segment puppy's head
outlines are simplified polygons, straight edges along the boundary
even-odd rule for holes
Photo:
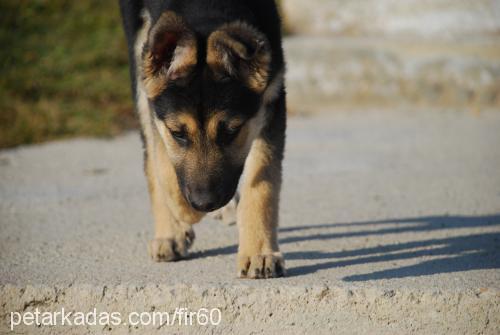
[[[184,196],[193,208],[202,211],[212,211],[225,205],[235,193],[242,170],[252,142],[258,134],[264,122],[263,96],[267,86],[271,56],[269,44],[265,36],[249,25],[238,22],[221,26],[207,37],[196,35],[179,16],[172,12],[165,12],[151,28],[142,56],[142,68],[143,84],[151,106],[154,122],[169,157],[175,168],[179,185]]]

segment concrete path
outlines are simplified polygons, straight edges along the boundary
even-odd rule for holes
[[[195,226],[197,236],[191,259],[174,263],[152,263],[147,256],[146,243],[153,233],[145,180],[143,176],[139,135],[133,133],[111,140],[80,139],[0,151],[0,333],[9,332],[11,312],[71,310],[85,312],[94,309],[110,312],[174,311],[176,307],[221,309],[222,321],[218,326],[68,326],[47,327],[17,326],[14,333],[68,334],[105,333],[252,333],[385,334],[500,333],[500,113],[471,114],[453,111],[376,112],[365,111],[290,118],[282,198],[280,242],[287,261],[288,276],[282,279],[254,281],[235,279],[236,227],[208,220]]]

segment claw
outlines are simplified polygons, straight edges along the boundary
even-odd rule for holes
[[[254,279],[269,278],[281,277],[285,274],[284,265],[284,261],[280,253],[274,253],[276,254],[264,255],[256,255],[251,257],[243,256],[238,256],[238,268],[239,266],[238,275],[239,278],[250,278]]]
[[[175,238],[156,238],[151,241],[148,246],[148,250],[150,255],[154,261],[159,262],[164,262],[175,261],[186,257],[188,253],[188,249],[190,248],[194,241],[195,235],[193,229],[188,229],[183,235],[182,233]]]

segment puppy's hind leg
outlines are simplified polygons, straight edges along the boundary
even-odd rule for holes
[[[237,192],[234,196],[230,201],[230,202],[223,207],[209,214],[212,219],[219,220],[223,223],[227,225],[234,225],[237,220],[237,208],[239,201],[239,193]]]

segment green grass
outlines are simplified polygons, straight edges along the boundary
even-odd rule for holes
[[[113,135],[136,124],[130,92],[125,38],[122,31],[117,1],[87,0],[83,1],[65,0],[29,1],[1,0],[0,8],[0,147],[9,147],[21,144],[40,142],[57,138],[75,136],[106,136]]]

